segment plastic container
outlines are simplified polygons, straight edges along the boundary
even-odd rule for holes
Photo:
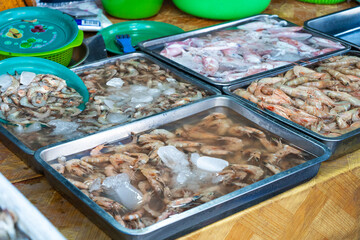
[[[233,20],[251,16],[258,14],[265,10],[270,3],[270,0],[251,0],[253,1],[245,0],[173,0],[174,4],[181,10],[191,15],[199,17],[211,19],[226,20]]]
[[[115,17],[127,19],[136,19],[147,18],[157,14],[162,6],[163,0],[102,0],[103,7],[107,13]]]
[[[122,34],[126,34],[130,35],[131,39],[132,46],[136,48],[139,42],[161,37],[172,35],[185,32],[182,29],[174,25],[162,22],[141,20],[135,21],[129,21],[117,23],[103,29],[98,32],[101,34],[104,40],[107,51],[117,54],[123,54],[122,48],[115,42],[116,35]]]
[[[21,56],[28,57],[39,57],[48,59],[59,63],[66,66],[70,63],[74,47],[81,46],[84,36],[83,32],[79,30],[75,20],[68,15],[54,9],[33,7],[23,7],[6,10],[0,13],[0,60],[12,57],[17,57]]]

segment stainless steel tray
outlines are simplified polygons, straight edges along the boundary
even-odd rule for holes
[[[130,54],[109,58],[98,61],[70,69],[77,74],[89,69],[98,67],[105,64],[114,62],[119,59],[124,60],[135,58],[143,58],[158,65],[163,69],[167,69],[176,76],[179,80],[191,83],[197,86],[201,89],[205,90],[211,95],[219,95],[221,94],[220,90],[201,81],[189,75],[179,71],[168,65],[144,53],[139,52],[135,52]],[[37,170],[39,169],[36,161],[33,160],[34,152],[38,149],[33,149],[26,145],[24,141],[13,134],[0,123],[0,140],[10,149],[30,166]],[[181,108],[181,106],[175,108]]]
[[[107,130],[79,139],[42,148],[35,152],[35,159],[40,164],[47,179],[54,187],[62,193],[79,209],[113,239],[160,239],[175,238],[200,228],[264,200],[310,179],[316,175],[322,162],[329,158],[330,152],[326,146],[298,131],[286,128],[277,121],[242,104],[232,96],[214,96],[207,99],[176,109],[122,126]],[[104,143],[116,142],[128,138],[132,132],[138,133],[178,121],[207,111],[225,108],[233,111],[246,121],[251,121],[252,125],[257,126],[276,135],[310,153],[316,157],[304,163],[218,198],[145,228],[137,230],[128,229],[121,225],[107,213],[50,166],[47,162],[55,159],[60,156],[65,156],[78,153]]]
[[[340,42],[345,46],[345,48],[326,54],[321,55],[317,57],[303,59],[292,64],[287,65],[238,79],[233,81],[227,82],[221,82],[215,81],[197,72],[161,55],[159,53],[163,48],[166,43],[174,41],[180,41],[192,37],[198,37],[203,36],[210,33],[245,24],[259,19],[271,15],[265,14],[261,14],[250,17],[238,20],[223,23],[187,32],[170,36],[141,42],[139,46],[141,50],[158,58],[178,68],[195,76],[200,79],[209,83],[219,88],[239,83],[244,81],[251,80],[273,73],[278,73],[282,72],[291,68],[296,64],[306,64],[306,62],[310,62],[317,61],[320,59],[326,58],[333,55],[348,51],[350,47],[340,40],[331,36],[321,33],[316,31],[316,32],[306,29],[304,31],[312,34],[312,35],[328,39],[335,41]],[[288,26],[298,26],[286,20],[280,18],[274,15],[273,18],[279,20],[287,22]]]
[[[307,29],[327,34],[338,38],[343,40],[347,44],[357,49],[360,49],[360,6],[355,7],[315,18],[305,21],[304,26]]]
[[[236,84],[223,88],[224,93],[235,97],[245,104],[257,110],[258,111],[270,116],[275,119],[280,121],[295,129],[300,131],[320,141],[326,145],[330,150],[332,154],[331,159],[335,159],[346,154],[354,151],[360,148],[360,143],[359,139],[360,133],[360,129],[355,130],[337,137],[327,137],[310,130],[283,117],[269,110],[260,108],[254,103],[239,96],[233,93],[233,91],[239,88],[245,88],[250,85],[251,81],[247,81],[237,84]],[[356,51],[350,51],[344,54],[348,55],[352,55],[360,57],[360,52]],[[269,74],[264,77],[273,77],[278,74]],[[309,65],[310,67],[314,64],[310,64],[312,65]]]

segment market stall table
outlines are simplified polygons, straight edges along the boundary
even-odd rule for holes
[[[360,149],[341,158],[323,163],[317,176],[310,181],[286,192],[187,235],[181,238],[194,240],[209,239],[335,239],[347,239],[351,240],[360,239]],[[0,171],[53,223],[67,239],[108,239],[110,238],[97,227],[49,185],[45,178],[31,169],[19,158],[0,142]],[[350,7],[357,6],[356,2],[346,2],[334,5],[316,5],[293,0],[273,0],[264,13],[273,14],[299,25],[302,25],[305,20],[345,9]],[[208,26],[222,22],[194,17],[180,11],[169,0],[165,0],[162,8],[159,14],[146,20],[160,21],[175,25],[186,31]],[[127,21],[108,16],[113,23]]]

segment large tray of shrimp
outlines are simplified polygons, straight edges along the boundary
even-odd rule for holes
[[[75,107],[69,107],[76,104],[75,94],[66,92],[62,89],[52,92],[52,97],[47,99],[42,106],[34,107],[32,102],[28,103],[21,103],[15,106],[28,114],[25,124],[9,125],[3,125],[7,130],[18,139],[18,143],[30,154],[41,147],[54,143],[83,136],[117,125],[122,124],[176,107],[201,99],[214,94],[220,94],[220,91],[193,78],[167,67],[162,63],[148,55],[140,53],[135,53],[125,56],[117,57],[108,59],[73,69],[83,80],[90,94],[90,98],[83,111]],[[52,79],[45,75],[42,79],[55,82],[56,78]],[[50,102],[53,98],[58,102]],[[19,112],[13,112],[10,116]]]
[[[276,16],[264,14],[216,25],[167,37],[142,42],[139,45],[142,50],[192,74],[216,86],[226,86],[276,71],[290,67],[297,63],[301,63],[320,59],[325,56],[349,50],[348,46],[342,44],[336,38],[318,33],[312,32]]]
[[[213,96],[202,101],[170,111],[166,114],[153,116],[76,140],[42,148],[35,153],[35,158],[43,168],[46,176],[53,185],[67,197],[112,238],[124,237],[128,239],[160,239],[177,237],[225,217],[258,202],[297,185],[315,176],[322,162],[330,156],[330,152],[325,145],[294,130],[289,129],[244,105],[231,96]]]
[[[329,147],[333,154],[333,158],[335,158],[360,148],[360,143],[357,139],[360,132],[360,96],[359,92],[360,80],[360,52],[352,51],[345,55],[333,56],[318,63],[307,66],[296,66],[292,69],[276,76],[271,76],[251,82],[239,84],[223,89],[227,93],[236,96],[243,100],[255,106],[263,112],[272,116],[322,141]]]
[[[49,220],[45,218],[35,206],[20,193],[18,189],[14,186],[0,173],[0,240],[47,240],[51,239],[56,240],[66,240],[57,229],[51,224]]]

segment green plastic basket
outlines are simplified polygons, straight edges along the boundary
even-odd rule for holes
[[[12,57],[38,57],[47,59],[58,63],[62,65],[67,66],[69,65],[72,57],[73,52],[73,48],[81,45],[83,41],[84,35],[83,31],[79,30],[77,37],[69,44],[61,48],[55,50],[39,53],[12,53],[8,52],[0,51],[0,60],[1,60]]]
[[[66,66],[70,63],[74,47],[80,46],[83,40],[84,36],[83,32],[79,30],[77,23],[72,17],[58,10],[40,7],[19,7],[0,12],[0,60],[12,57],[39,57],[51,60]]]
[[[311,3],[318,4],[335,4],[347,1],[345,0],[298,0],[298,1]]]

